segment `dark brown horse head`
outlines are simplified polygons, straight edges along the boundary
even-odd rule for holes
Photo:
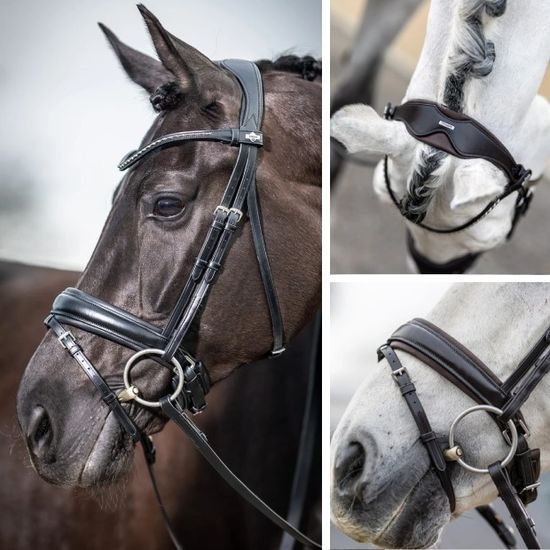
[[[148,156],[123,178],[115,194],[112,207],[96,249],[78,284],[80,289],[160,327],[165,324],[188,277],[238,155],[235,147],[199,141],[163,149]],[[287,339],[291,339],[310,319],[320,304],[321,114],[321,87],[292,70],[279,70],[276,63],[261,64],[266,108],[263,123],[264,145],[258,152],[257,183],[265,238]],[[133,445],[84,373],[49,331],[26,369],[18,394],[18,415],[34,466],[41,476],[54,484],[88,486],[108,483],[127,473],[133,454]],[[140,6],[160,62],[122,44],[111,31],[101,26],[129,77],[147,91],[158,115],[142,143],[182,130],[238,128],[242,91],[233,75],[190,46],[168,33],[151,13]],[[270,318],[256,257],[249,223],[244,223],[234,238],[216,283],[184,343],[186,348],[205,363],[212,384],[227,376],[238,367],[267,354],[272,346],[272,334]],[[71,329],[86,354],[112,388],[121,388],[123,366],[133,351],[82,330]],[[146,397],[169,394],[170,374],[148,358],[135,368],[132,379]],[[152,411],[128,404],[124,405],[140,429],[150,434],[161,429],[166,419]]]

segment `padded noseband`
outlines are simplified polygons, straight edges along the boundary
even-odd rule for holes
[[[545,332],[507,380],[503,382],[474,354],[451,336],[435,325],[423,319],[414,319],[396,330],[378,351],[378,360],[386,359],[392,371],[392,376],[406,402],[420,433],[420,438],[426,447],[432,466],[449,500],[450,510],[454,511],[455,497],[451,479],[451,468],[455,461],[466,469],[490,475],[528,548],[540,548],[532,520],[527,513],[525,506],[536,499],[540,467],[540,449],[529,449],[528,440],[530,432],[520,409],[537,385],[550,370],[550,328]],[[415,357],[449,381],[472,399],[477,405],[466,410],[455,420],[449,430],[448,447],[438,444],[441,438],[434,433],[410,375],[397,356],[397,349]],[[451,435],[457,422],[464,416],[475,410],[490,408],[495,416],[491,416],[511,448],[509,456],[488,466],[486,470],[474,469],[462,459],[464,455],[460,446],[452,446]],[[494,529],[508,548],[514,548],[514,539],[511,532],[498,517],[491,508],[484,506],[478,510]]]

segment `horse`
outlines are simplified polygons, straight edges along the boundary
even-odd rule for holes
[[[244,213],[216,208],[238,155],[227,144],[234,141],[233,133],[225,143],[194,141],[180,147],[163,146],[139,162],[122,180],[114,195],[112,208],[95,250],[77,285],[79,292],[110,303],[156,328],[165,324],[191,271],[197,267],[193,265],[213,213],[240,219]],[[259,62],[264,93],[263,148],[257,152],[257,192],[261,205],[261,221],[286,338],[290,342],[313,320],[320,303],[320,251],[321,165],[320,124],[321,92],[319,63],[289,56],[272,62]],[[97,488],[124,478],[130,470],[134,452],[134,442],[102,403],[99,395],[50,330],[40,344],[22,376],[17,399],[17,415],[35,470],[48,482],[68,487]],[[126,46],[106,26],[100,25],[129,78],[147,91],[154,109],[159,113],[142,144],[148,144],[186,128],[204,128],[200,135],[216,134],[218,128],[237,127],[244,94],[234,74],[167,31],[150,11],[139,6],[160,61]],[[241,366],[265,357],[271,348],[273,330],[261,272],[257,266],[255,237],[249,223],[241,224],[213,286],[185,338],[186,358],[191,352],[208,367],[202,371],[201,384],[214,386],[231,375]],[[72,333],[105,380],[114,388],[121,388],[122,370],[131,353],[114,343],[75,327]],[[169,370],[155,368],[157,362],[148,357],[133,371],[133,380],[142,395],[158,397],[169,392],[172,376]],[[137,407],[134,402],[119,407],[142,434],[149,435],[163,430],[168,417],[152,409]],[[242,132],[236,136],[237,143],[259,146],[260,134]],[[293,401],[284,414],[293,417],[302,404]],[[253,396],[242,393],[243,406],[254,404]],[[221,268],[213,262],[208,268]]]
[[[335,431],[332,441],[331,511],[333,520],[339,528],[356,540],[390,548],[423,548],[435,545],[448,521],[495,500],[497,491],[489,476],[470,472],[457,466],[450,471],[457,506],[451,515],[447,494],[433,469],[418,429],[386,362],[383,358],[380,364],[360,365],[367,375],[352,398]],[[548,329],[548,285],[543,283],[505,283],[477,284],[454,284],[427,316],[427,320],[451,335],[483,361],[500,380],[506,380],[526,353]],[[455,385],[411,354],[397,351],[400,361],[409,374],[436,436],[446,437],[455,417],[476,402]],[[505,456],[509,449],[490,414],[477,413],[462,420],[456,431],[467,462],[481,468]],[[528,446],[540,449],[541,471],[550,471],[550,447],[547,435],[550,419],[546,396],[550,385],[550,378],[545,376],[522,407],[522,412],[531,430]]]
[[[458,2],[439,0],[431,3],[425,40],[420,58],[406,92],[405,101],[420,99],[432,101],[445,106],[453,112],[466,115],[481,124],[502,142],[516,162],[531,170],[530,181],[534,182],[542,176],[545,162],[550,154],[550,107],[548,101],[536,94],[549,60],[550,40],[544,29],[550,18],[550,8],[535,2],[514,3],[503,0],[462,0]],[[419,227],[419,222],[443,232],[459,226],[472,219],[506,190],[510,180],[503,170],[481,158],[457,158],[412,136],[402,121],[382,118],[368,105],[354,105],[342,108],[332,118],[331,136],[345,145],[350,152],[364,151],[387,155],[387,162],[381,161],[374,172],[374,189],[384,202],[397,202],[406,220],[411,255],[421,272],[463,272],[470,268],[478,255],[505,242],[511,231],[515,217],[516,194],[509,195],[471,226],[452,233],[442,234]],[[524,40],[528,34],[531,38],[527,49]]]
[[[27,363],[43,336],[42,322],[55,295],[67,286],[76,284],[80,273],[2,261],[0,265],[0,303],[2,310],[11,312],[9,319],[5,317],[0,328],[0,343],[3,351],[0,369],[0,386],[4,397],[0,411],[0,468],[4,482],[0,495],[0,506],[3,512],[0,522],[0,547],[15,549],[59,546],[98,549],[114,543],[121,548],[165,549],[172,547],[160,514],[155,512],[155,496],[148,482],[145,463],[138,459],[130,476],[113,487],[89,495],[80,490],[73,491],[46,483],[34,474],[18,433],[15,406],[18,384]],[[287,382],[308,377],[307,361],[311,343],[307,332],[289,348],[289,352],[278,359],[276,370],[269,360],[240,371],[217,387],[212,416],[204,415],[204,427],[224,456],[234,451],[234,465],[277,504],[285,510],[287,495],[280,491],[281,483],[286,487],[294,466],[300,425],[281,409],[279,414],[258,415],[244,423],[250,405],[239,398],[243,389],[249,390],[256,408],[271,402],[275,411],[282,394],[290,401],[303,402],[303,388]],[[211,472],[196,456],[192,446],[170,425],[154,438],[160,453],[156,473],[164,497],[169,499],[168,513],[179,520],[174,525],[177,535],[191,547],[222,547],[232,537],[231,530],[237,525],[247,525],[248,541],[240,540],[243,546],[254,546],[260,536],[254,529],[255,517]],[[314,532],[319,522],[319,492],[320,460],[318,455],[313,469],[307,505],[311,510],[303,519]],[[278,465],[268,477],[250,476],[254,471],[249,464],[270,452],[275,437],[278,441],[278,451],[271,454]],[[270,441],[259,439],[253,453],[248,454],[246,464],[236,452],[246,444],[251,433],[264,431],[272,434]],[[227,507],[234,511],[234,523],[218,521],[215,529],[207,528],[209,517],[205,509],[220,519]],[[259,523],[258,528],[265,543],[267,534],[276,542],[280,534],[271,525]],[[213,501],[209,497],[212,493],[220,496]]]

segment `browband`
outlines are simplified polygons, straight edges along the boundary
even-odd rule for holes
[[[238,146],[242,144],[263,146],[263,135],[261,131],[244,131],[238,128],[229,128],[231,129],[213,130],[184,131],[165,135],[151,142],[139,150],[129,152],[120,162],[118,165],[119,170],[123,171],[130,167],[146,155],[154,150],[176,145],[189,141],[208,141],[219,142],[233,146]]]

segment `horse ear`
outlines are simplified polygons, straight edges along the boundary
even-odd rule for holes
[[[137,5],[145,21],[160,60],[167,69],[176,76],[181,88],[186,91],[194,90],[200,91],[201,83],[220,78],[224,72],[208,58],[196,49],[177,38],[164,29],[157,18],[142,4]]]
[[[147,92],[152,93],[161,85],[174,81],[175,75],[168,70],[157,60],[128,46],[119,40],[117,36],[108,28],[103,23],[98,23],[130,79],[145,89]]]
[[[477,159],[473,160],[462,161],[456,170],[453,176],[453,186],[454,188],[453,197],[450,204],[451,210],[472,204],[482,199],[486,200],[494,198],[502,192],[506,184],[506,178],[500,170],[486,161]]]
[[[367,105],[357,104],[343,107],[332,116],[331,123],[331,136],[342,143],[349,152],[353,153],[362,151],[377,154],[386,154],[391,156],[401,154],[407,150],[411,150],[415,145],[415,140],[408,133],[402,123],[385,119],[379,116],[373,108]]]

